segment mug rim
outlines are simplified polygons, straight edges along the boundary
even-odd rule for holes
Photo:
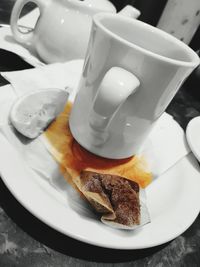
[[[158,28],[136,19],[131,18],[123,16],[119,14],[114,14],[102,13],[103,12],[96,14],[93,16],[93,22],[101,29],[110,36],[114,37],[113,38],[118,40],[118,41],[127,45],[150,56],[163,61],[176,65],[195,68],[196,67],[200,64],[200,59],[193,49],[191,48],[183,42],[178,39],[170,34]],[[161,55],[155,52],[153,52],[149,50],[131,42],[114,33],[105,26],[102,24],[101,20],[105,18],[113,18],[118,20],[130,22],[135,25],[140,25],[145,28],[150,28],[151,32],[155,32],[166,39],[168,39],[172,41],[178,46],[182,48],[188,54],[191,59],[191,61],[187,61],[176,59]]]

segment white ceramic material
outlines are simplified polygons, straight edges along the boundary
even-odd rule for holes
[[[94,17],[91,35],[81,80],[79,86],[79,91],[72,109],[70,120],[70,128],[75,139],[83,146],[90,151],[98,155],[109,158],[124,158],[139,153],[146,138],[157,120],[165,110],[168,105],[183,82],[199,63],[199,58],[196,53],[185,44],[174,37],[161,30],[139,21],[111,14],[97,14]]]
[[[200,162],[200,116],[193,118],[188,124],[186,130],[186,135],[188,143],[193,153],[199,162]]]
[[[88,43],[91,28],[92,18],[93,15],[100,12],[105,12],[116,13],[116,10],[112,3],[107,0],[84,0],[86,1],[74,0],[17,0],[12,11],[11,18],[11,27],[14,37],[18,42],[32,45],[43,60],[48,63],[57,62],[62,62],[74,59],[83,58],[85,57],[86,50]],[[17,22],[22,9],[27,2],[34,2],[39,7],[40,15],[33,31],[25,34],[18,29]],[[127,6],[121,11],[121,15],[136,18],[140,15],[140,12],[132,6]]]
[[[193,223],[199,212],[200,208],[200,189],[199,168],[197,163],[192,154],[185,157],[168,171],[153,182],[146,190],[149,210],[151,217],[151,222],[140,229],[133,231],[122,231],[113,229],[103,224],[95,217],[85,215],[78,212],[79,208],[73,205],[73,201],[70,197],[71,186],[66,187],[66,193],[68,197],[65,197],[42,178],[31,170],[22,159],[14,147],[9,144],[3,135],[0,135],[0,171],[1,177],[8,188],[17,200],[29,211],[43,222],[60,232],[76,239],[92,244],[104,247],[119,249],[141,249],[156,246],[172,240],[181,234]]]

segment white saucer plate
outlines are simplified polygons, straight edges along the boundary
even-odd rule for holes
[[[194,156],[190,154],[182,159],[173,167],[153,182],[147,189],[147,202],[152,222],[135,231],[116,230],[105,225],[96,219],[85,216],[79,214],[61,194],[48,183],[30,169],[25,163],[13,146],[9,144],[3,135],[0,135],[0,173],[3,180],[10,191],[19,202],[29,211],[43,222],[60,232],[75,239],[91,244],[109,248],[120,249],[141,249],[156,246],[172,240],[181,234],[193,223],[199,212],[200,208],[200,176],[199,167]]]

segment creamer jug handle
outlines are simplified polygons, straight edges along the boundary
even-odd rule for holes
[[[39,19],[43,16],[44,10],[51,0],[17,0],[12,10],[10,22],[12,32],[14,37],[18,42],[22,43],[31,44],[33,40],[34,34],[34,29],[25,33],[20,31],[17,24],[19,18],[22,10],[25,5],[30,2],[35,3],[38,7],[40,12],[40,16]]]
[[[91,131],[96,144],[98,145],[105,142],[107,137],[107,131],[110,124],[115,115],[121,106],[131,94],[135,93],[140,84],[140,82],[137,77],[130,72],[122,68],[118,67],[112,67],[105,75],[98,89],[95,97],[93,102],[89,117],[89,124],[92,131]]]

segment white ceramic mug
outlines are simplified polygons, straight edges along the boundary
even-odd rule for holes
[[[88,150],[98,155],[108,158],[125,158],[138,153],[151,130],[157,120],[162,114],[184,81],[199,63],[199,58],[195,52],[185,44],[174,37],[163,31],[140,21],[130,19],[120,16],[102,13],[94,16],[93,25],[83,71],[79,86],[79,91],[76,97],[72,110],[70,118],[70,129],[75,139],[84,147]]]

